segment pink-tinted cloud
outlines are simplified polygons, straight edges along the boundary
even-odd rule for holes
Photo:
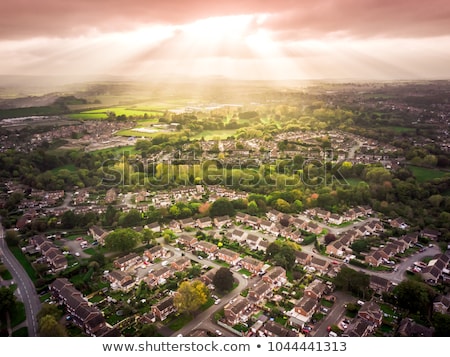
[[[265,13],[270,15],[266,22],[260,25],[276,31],[280,39],[291,39],[323,36],[338,33],[351,37],[419,37],[440,36],[450,34],[450,2],[446,0],[279,0],[229,0],[225,1],[201,0],[84,0],[71,1],[50,0],[6,0],[0,2],[0,39],[14,39],[34,37],[74,37],[95,29],[100,32],[125,31],[149,24],[183,24],[207,17]]]

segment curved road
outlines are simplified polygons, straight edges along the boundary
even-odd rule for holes
[[[38,336],[37,327],[37,314],[41,308],[41,303],[35,289],[34,284],[20,263],[16,259],[9,249],[4,238],[5,234],[4,228],[0,224],[0,250],[2,253],[3,262],[13,276],[14,281],[18,288],[18,292],[22,301],[24,304],[26,315],[26,321],[28,328],[28,335],[32,337]]]
[[[197,315],[193,320],[174,333],[172,336],[175,336],[179,334],[186,336],[191,332],[199,328],[208,329],[212,332],[219,328],[219,326],[211,323],[211,319],[214,313],[218,311],[222,308],[232,299],[238,296],[248,286],[249,280],[244,278],[240,273],[233,272],[234,277],[238,282],[238,286],[228,294],[221,298],[221,302],[217,305],[213,305],[206,310]],[[199,260],[197,256],[187,251],[183,251],[185,256],[190,259],[196,261],[200,264],[209,266],[215,268],[220,268],[222,266],[208,259]],[[171,250],[174,254],[180,253],[172,246],[162,243],[165,249]]]

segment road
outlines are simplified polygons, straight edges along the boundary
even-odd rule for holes
[[[197,329],[207,329],[213,332],[218,329],[221,330],[224,336],[235,336],[230,333],[222,329],[212,321],[215,312],[219,311],[221,309],[232,299],[238,296],[242,291],[248,287],[249,281],[240,274],[233,272],[234,277],[237,281],[238,285],[234,290],[221,298],[221,302],[217,305],[213,305],[206,310],[197,315],[194,319],[172,335],[173,336],[180,334],[187,336],[191,332]],[[197,256],[187,251],[183,251],[184,255],[188,258],[202,265],[207,265],[213,268],[220,268],[222,266],[208,259],[199,260]],[[165,249],[172,251],[176,255],[181,254],[174,247],[163,243],[161,243]]]
[[[5,232],[3,226],[0,225],[0,248],[2,255],[3,262],[13,277],[15,283],[16,283],[20,299],[24,304],[26,315],[26,321],[28,328],[28,336],[33,337],[38,336],[37,319],[37,315],[41,308],[41,303],[35,289],[34,284],[20,263],[16,259],[7,246],[5,239]]]

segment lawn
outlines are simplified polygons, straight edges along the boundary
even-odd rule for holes
[[[77,171],[77,169],[74,164],[70,164],[62,166],[61,166],[50,171],[53,173],[57,173],[62,170],[67,170],[71,172],[73,172]]]
[[[199,140],[203,138],[206,140],[212,140],[221,139],[219,140],[225,139],[236,134],[236,130],[232,129],[230,130],[205,130],[199,133],[192,137],[190,138],[194,140]]]
[[[448,172],[443,171],[435,169],[421,167],[410,165],[406,166],[411,170],[416,179],[420,182],[424,182],[445,176]]]
[[[36,281],[37,277],[36,271],[34,269],[31,264],[26,257],[22,252],[20,248],[16,246],[17,247],[10,247],[10,249],[13,254],[23,267],[33,282]]]
[[[176,331],[180,329],[193,319],[193,317],[188,315],[182,314],[184,315],[175,316],[171,317],[168,326],[171,330]]]
[[[128,117],[144,117],[145,113],[149,117],[160,117],[164,115],[164,111],[153,108],[132,108],[124,107],[118,106],[120,107],[111,107],[91,110],[80,112],[81,113],[70,114],[69,117],[73,119],[88,119],[92,120],[101,119],[108,119],[108,113],[115,113],[116,116],[124,115]]]
[[[26,327],[22,327],[18,329],[14,331],[13,330],[12,337],[28,337],[28,328]]]
[[[11,317],[11,326],[14,327],[25,321],[26,319],[25,307],[23,303],[19,301],[17,302],[16,303],[15,310]]]
[[[8,280],[12,279],[12,276],[8,269],[6,267],[2,266],[1,268],[0,266],[0,275],[3,280]]]

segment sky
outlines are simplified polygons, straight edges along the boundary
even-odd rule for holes
[[[81,78],[108,76],[132,76],[136,78],[195,77],[224,76],[232,79],[267,80],[353,79],[360,80],[432,79],[450,79],[450,0],[169,0],[80,0],[74,1],[52,0],[1,0],[0,5],[0,75],[74,76]]]

